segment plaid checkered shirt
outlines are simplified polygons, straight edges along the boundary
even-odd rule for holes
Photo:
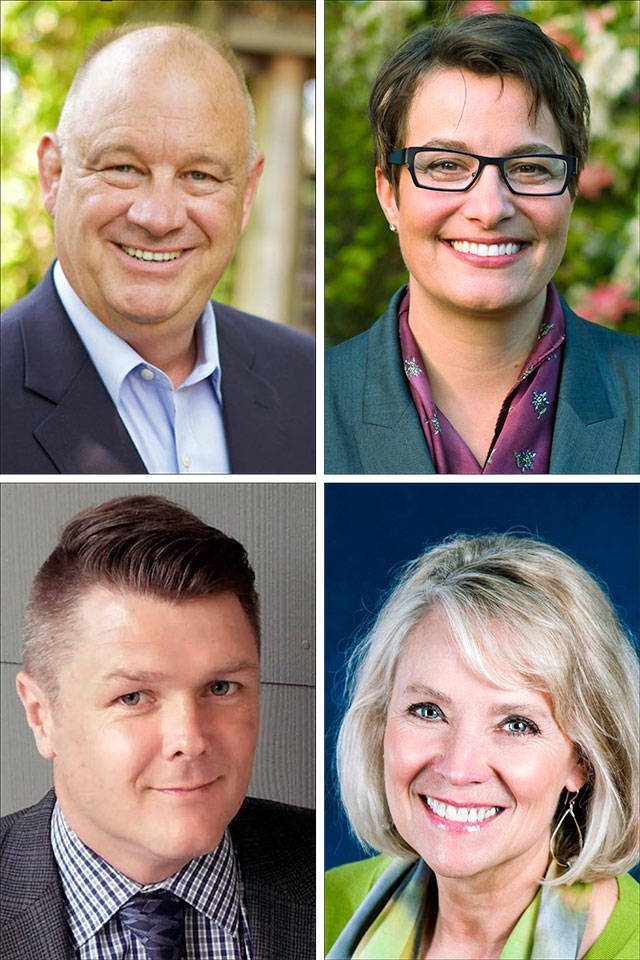
[[[118,917],[118,911],[134,894],[161,889],[169,890],[185,902],[185,960],[252,960],[251,944],[243,901],[241,879],[232,842],[227,830],[215,851],[192,860],[176,873],[160,883],[141,885],[127,878],[85,845],[67,823],[57,802],[51,819],[51,842],[60,875],[65,898],[67,917],[78,960],[147,960],[146,950],[126,929]]]

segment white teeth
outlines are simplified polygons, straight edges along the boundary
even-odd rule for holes
[[[427,797],[426,802],[430,809],[438,816],[453,822],[474,823],[478,823],[496,815],[498,812],[498,807],[455,807],[449,804],[446,805],[440,801]]]
[[[177,258],[181,255],[182,251],[180,250],[173,252],[154,252],[125,246],[121,244],[121,249],[129,255],[133,257],[147,261],[155,261],[160,262],[173,260]]]
[[[514,254],[521,249],[522,244],[509,242],[505,244],[504,243],[487,245],[482,243],[478,244],[473,242],[451,240],[451,245],[454,249],[460,252],[481,256],[501,256]]]

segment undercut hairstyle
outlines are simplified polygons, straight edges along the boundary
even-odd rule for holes
[[[25,615],[23,667],[36,680],[54,704],[57,700],[60,676],[73,651],[77,630],[75,621],[78,604],[88,591],[97,586],[175,603],[230,592],[237,597],[259,642],[259,602],[255,587],[255,577],[244,548],[238,541],[205,523],[187,510],[166,499],[156,496],[136,495],[114,499],[78,514],[65,527],[54,550],[40,568],[32,584]]]
[[[584,568],[560,550],[535,538],[493,534],[475,537],[459,535],[444,541],[408,564],[380,610],[373,627],[356,648],[349,667],[348,705],[338,737],[337,766],[342,802],[355,835],[365,848],[408,859],[418,856],[398,832],[392,820],[385,795],[383,744],[387,713],[397,665],[411,630],[433,611],[443,613],[450,627],[453,648],[474,673],[501,687],[522,684],[549,696],[557,725],[571,741],[587,781],[578,794],[575,810],[584,841],[582,849],[571,817],[565,818],[553,843],[557,859],[570,863],[568,868],[542,883],[554,885],[612,877],[628,870],[638,860],[638,658],[628,636],[603,588]],[[560,822],[567,794],[562,790],[550,830]]]
[[[182,54],[187,62],[193,62],[197,52],[193,49],[199,43],[209,47],[224,59],[236,76],[247,106],[249,133],[248,168],[252,167],[257,154],[255,109],[241,64],[230,46],[217,34],[194,26],[169,22],[126,24],[108,29],[97,35],[87,48],[81,60],[65,99],[56,130],[56,136],[59,148],[63,156],[69,139],[73,102],[91,63],[102,50],[124,37],[140,31],[156,32],[160,41],[169,49]]]
[[[561,45],[547,36],[535,22],[518,15],[506,12],[468,16],[436,28],[423,29],[408,37],[384,63],[377,76],[369,101],[369,117],[373,134],[375,163],[397,192],[400,166],[388,164],[387,155],[398,148],[420,145],[405,143],[408,115],[413,99],[426,75],[434,69],[464,69],[481,77],[500,76],[502,90],[505,76],[514,77],[522,83],[530,97],[529,120],[535,123],[542,103],[547,105],[558,127],[564,152],[577,157],[576,172],[569,185],[570,195],[575,196],[577,179],[585,164],[588,155],[590,104],[583,78]]]

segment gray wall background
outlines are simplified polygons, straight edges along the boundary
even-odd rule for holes
[[[22,620],[28,589],[37,570],[56,544],[58,533],[70,518],[79,511],[112,498],[133,493],[151,493],[168,497],[240,541],[246,548],[255,571],[262,606],[261,715],[259,744],[250,789],[251,795],[309,807],[314,807],[315,623],[315,485],[311,483],[170,483],[146,482],[2,483],[1,495],[2,558],[1,563],[2,612],[1,675],[1,749],[0,807],[3,815],[38,801],[51,785],[51,764],[39,756],[15,689],[15,677],[20,668]]]

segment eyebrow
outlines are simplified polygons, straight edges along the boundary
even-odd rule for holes
[[[98,164],[104,159],[105,155],[114,154],[130,154],[141,160],[143,159],[141,152],[135,145],[128,143],[117,143],[113,144],[109,144],[96,148],[94,152],[90,153],[88,157],[88,163],[92,165]],[[223,160],[207,153],[188,154],[180,166],[206,165],[220,166],[225,172],[229,170],[228,164]]]
[[[140,158],[142,158],[137,148],[133,144],[119,143],[113,144],[106,144],[93,150],[88,156],[88,162],[92,164],[98,163],[103,159],[106,154],[113,153],[128,153]]]
[[[124,668],[116,668],[101,678],[102,682],[120,681],[124,680],[134,683],[149,683],[160,682],[172,676],[161,671],[153,671],[139,670],[131,671]],[[210,675],[258,672],[259,668],[257,662],[246,660],[242,660],[225,664],[211,669]]]
[[[489,712],[494,715],[515,713],[532,713],[539,714],[546,711],[542,704],[535,704],[515,701],[513,702],[503,702],[491,704],[489,708]],[[406,695],[427,698],[431,698],[447,706],[451,705],[453,701],[447,695],[440,691],[427,685],[412,683],[406,686],[403,692]]]
[[[548,153],[557,155],[557,152],[547,144],[535,141],[532,141],[514,146],[501,156],[543,153]],[[433,138],[420,145],[424,147],[435,147],[445,149],[457,150],[469,153],[473,153],[468,144],[461,141],[438,138]]]
[[[418,697],[427,697],[435,699],[449,706],[452,702],[450,698],[440,691],[427,685],[411,683],[404,688],[403,694]]]

